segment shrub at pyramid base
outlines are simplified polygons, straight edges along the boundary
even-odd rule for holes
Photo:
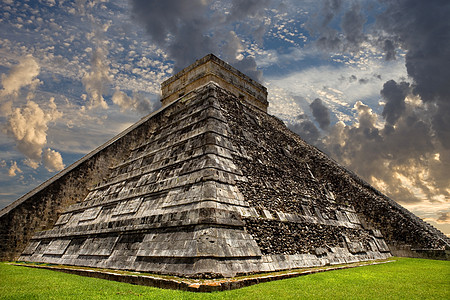
[[[135,129],[145,133],[132,146],[119,148],[121,161],[110,161],[105,178],[90,189],[85,198],[65,208],[51,230],[35,232],[19,260],[81,266],[132,270],[199,278],[218,277],[370,260],[391,257],[389,245],[414,243],[424,248],[439,248],[445,245],[443,235],[328,158],[321,152],[287,129],[282,122],[266,113],[266,89],[210,54],[163,84],[163,108],[147,118]]]

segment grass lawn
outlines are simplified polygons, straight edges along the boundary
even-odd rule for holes
[[[264,283],[236,290],[208,294],[159,289],[67,274],[48,270],[27,268],[0,263],[0,299],[121,299],[125,298],[136,299],[232,299],[240,298],[247,299],[418,299],[450,299],[450,261],[444,261],[401,258],[395,258],[396,262],[320,273],[294,278]]]

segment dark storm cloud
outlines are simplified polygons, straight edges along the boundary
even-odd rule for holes
[[[299,115],[297,118],[300,122],[293,124],[288,124],[288,128],[292,131],[299,135],[299,136],[307,142],[316,145],[320,136],[320,133],[318,129],[311,120],[310,121],[306,115]]]
[[[385,54],[385,59],[389,61],[395,59],[396,48],[400,48],[406,51],[405,61],[408,75],[411,79],[412,94],[419,95],[423,103],[428,103],[433,111],[431,118],[432,130],[445,148],[450,149],[450,88],[449,80],[450,76],[450,24],[448,17],[450,13],[450,1],[446,0],[425,1],[421,0],[378,0],[380,4],[384,6],[382,11],[376,18],[376,22],[371,31],[372,36],[378,34],[378,38],[372,40]],[[367,21],[361,8],[362,1],[355,1],[346,6],[342,1],[333,1],[327,0],[323,2],[321,14],[323,17],[320,22],[314,18],[308,23],[311,34],[318,37],[315,45],[324,50],[349,52],[359,50],[363,41],[370,41],[366,37],[363,30]],[[337,22],[340,17],[340,31],[329,25]],[[388,108],[385,114],[391,119]],[[426,117],[429,118],[429,110]]]
[[[246,74],[258,80],[261,80],[261,72],[257,70],[254,58],[246,56],[243,60],[237,59],[241,45],[237,40],[229,40],[233,22],[241,21],[247,18],[254,18],[256,24],[248,30],[250,35],[261,35],[261,31],[264,31],[263,20],[259,17],[264,15],[264,9],[270,4],[271,0],[259,1],[253,1],[234,0],[231,4],[230,13],[225,16],[222,11],[214,11],[212,7],[215,1],[193,0],[189,1],[179,0],[132,0],[133,14],[136,18],[145,28],[155,43],[167,51],[170,56],[175,62],[174,69],[178,71],[200,58],[209,53],[226,56],[222,57]],[[226,53],[222,52],[223,47],[227,49]]]
[[[271,0],[232,0],[232,8],[228,18],[232,21],[235,21],[244,19],[248,16],[252,16],[252,17],[260,15],[262,12],[262,8],[266,7],[270,4]]]
[[[342,0],[326,0],[323,5],[322,12],[323,18],[322,27],[324,27],[328,25],[333,19],[337,13],[341,10],[342,6]]]
[[[419,0],[402,0],[392,1],[382,0],[387,9],[377,18],[377,26],[398,42],[402,48],[407,51],[405,57],[407,72],[413,81],[412,85],[414,94],[419,95],[424,103],[432,103],[436,108],[432,120],[433,129],[441,142],[446,148],[450,149],[450,98],[450,24],[449,20],[450,10],[450,1],[444,0],[423,1]]]
[[[382,186],[385,186],[383,191],[396,200],[405,203],[412,203],[421,201],[408,189],[404,186],[398,174],[408,178],[415,187],[422,188],[425,194],[432,195],[430,185],[435,189],[446,194],[447,183],[436,180],[443,174],[429,174],[429,182],[424,182],[420,174],[422,170],[432,167],[442,170],[437,161],[423,159],[431,156],[436,149],[433,145],[429,126],[416,115],[413,107],[407,105],[403,114],[397,121],[395,128],[390,127],[380,130],[377,126],[378,116],[367,106],[359,102],[354,106],[358,116],[358,121],[351,125],[346,125],[342,122],[338,123],[330,129],[330,133],[325,139],[324,143],[326,152],[370,182],[376,183],[373,178],[383,182]]]
[[[415,80],[415,92],[421,95],[423,101],[429,101],[446,96],[447,99],[450,94],[450,86],[447,79],[450,78],[450,23],[448,17],[450,13],[450,2],[446,0],[435,0],[431,1],[413,0],[398,0],[396,1],[384,1],[387,7],[385,12],[377,18],[377,24],[388,33],[395,37],[401,42],[401,46],[407,50],[406,59],[406,63],[408,74]]]
[[[394,44],[392,40],[386,39],[388,40],[384,40],[384,44],[383,49],[385,53],[385,59],[388,61],[395,60],[396,56],[396,53]]]
[[[351,49],[358,48],[361,43],[365,40],[365,36],[363,32],[363,27],[366,22],[366,19],[361,11],[359,4],[354,4],[344,15],[342,19],[341,26],[343,32],[345,36],[346,41]]]
[[[383,187],[383,191],[394,199],[404,203],[412,203],[421,201],[406,186],[413,186],[421,191],[430,200],[439,194],[449,199],[450,195],[448,188],[450,181],[449,172],[450,152],[437,142],[432,128],[433,113],[427,111],[425,107],[413,102],[405,102],[405,95],[410,88],[409,83],[389,81],[385,85],[382,93],[387,102],[382,115],[386,120],[384,128],[380,129],[378,123],[380,117],[367,106],[359,102],[354,106],[358,116],[357,122],[347,125],[341,122],[337,123],[329,130],[330,134],[323,140],[324,150],[337,160],[342,163],[373,184]],[[403,179],[409,181],[405,186]]]
[[[337,49],[340,42],[338,35],[338,31],[334,29],[329,26],[330,23],[336,16],[340,11],[342,7],[342,0],[324,0],[322,8],[320,12],[314,15],[314,17],[310,19],[307,25],[307,28],[311,35],[312,36],[317,36],[318,38],[316,42],[319,48],[330,50]]]
[[[315,119],[318,123],[321,129],[326,129],[329,127],[330,123],[330,114],[328,109],[323,103],[321,99],[317,98],[309,105],[309,106]]]
[[[366,78],[362,78],[358,80],[359,84],[367,84],[369,81],[370,80]]]
[[[383,7],[370,29],[370,38],[365,37],[363,31],[366,21],[358,3],[345,5],[339,1],[335,5],[330,1],[324,1],[322,12],[325,16],[322,23],[313,21],[309,23],[316,26],[310,30],[317,38],[316,45],[323,50],[332,51],[351,52],[362,47],[363,42],[370,42],[383,52],[387,61],[395,59],[397,49],[401,49],[405,54],[405,63],[410,82],[387,81],[380,92],[385,101],[385,105],[382,114],[385,121],[384,128],[380,129],[380,117],[361,102],[355,106],[359,119],[353,124],[336,123],[330,130],[331,134],[324,138],[325,151],[372,183],[380,183],[386,193],[401,202],[415,202],[420,201],[406,186],[413,186],[421,190],[427,199],[450,198],[448,188],[450,182],[450,24],[448,17],[450,13],[450,1],[444,0],[427,1],[417,0],[377,0]],[[347,81],[364,83],[369,79],[350,76]],[[373,76],[381,81],[381,75]],[[340,23],[340,31],[335,25]],[[359,1],[362,5],[367,2]]]
[[[162,1],[156,0],[151,1],[143,0],[133,0],[133,13],[137,20],[144,24],[145,28],[152,38],[154,42],[168,51],[170,55],[175,61],[175,69],[179,70],[206,54],[212,52],[216,52],[216,46],[210,37],[206,35],[208,28],[210,28],[211,23],[206,15],[208,11],[208,5],[205,1],[199,0],[184,1],[172,0],[166,0]]]
[[[397,84],[394,80],[390,80],[384,84],[383,88],[380,92],[382,96],[386,101],[382,114],[385,119],[390,125],[394,125],[400,116],[404,113],[405,109],[405,99],[410,91],[410,87],[409,83],[403,82]]]
[[[351,6],[346,9],[343,1],[334,0],[328,0],[323,2],[321,13],[322,18],[320,22],[318,18],[312,18],[309,23],[308,28],[312,36],[317,36],[316,45],[322,49],[334,51],[358,51],[361,43],[367,39],[364,33],[364,24],[366,23],[366,19],[358,2],[355,1]],[[341,32],[331,26],[332,21],[341,15],[343,13],[340,25]]]

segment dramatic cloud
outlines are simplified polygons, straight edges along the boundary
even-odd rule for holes
[[[197,59],[210,52],[215,52],[217,45],[213,42],[212,37],[206,35],[213,26],[208,16],[210,1],[199,0],[187,1],[181,1],[173,0],[161,1],[133,0],[133,11],[139,21],[143,23],[147,31],[155,42],[163,48],[168,50],[170,55],[175,61],[175,69],[178,70],[188,65]]]
[[[383,50],[385,53],[385,58],[388,62],[389,61],[396,59],[396,49],[393,42],[390,40],[384,40]]]
[[[403,53],[409,82],[390,80],[383,85],[380,94],[384,101],[381,116],[377,115],[371,108],[358,101],[354,107],[358,117],[354,124],[339,122],[332,127],[328,136],[315,142],[317,146],[321,141],[325,151],[396,200],[406,204],[417,203],[426,199],[432,203],[441,203],[450,197],[450,126],[450,86],[448,82],[450,75],[450,23],[447,18],[450,13],[450,3],[446,1],[395,0],[397,1],[379,0],[383,7],[375,22],[369,23],[362,9],[367,7],[361,1],[347,2],[335,0],[327,0],[322,3],[321,18],[312,18],[309,23],[309,29],[316,37],[315,46],[322,50],[343,53],[379,49],[388,61],[396,60],[396,53]],[[366,85],[370,79],[350,76],[347,81]],[[320,119],[314,115],[318,123]]]
[[[434,202],[436,205],[450,198],[450,179],[448,169],[450,154],[433,136],[430,118],[426,119],[423,105],[416,99],[407,98],[404,104],[403,113],[395,117],[395,127],[386,122],[384,129],[379,117],[367,106],[359,102],[355,106],[358,116],[358,122],[348,126],[341,122],[332,127],[329,135],[323,141],[325,150],[333,157],[351,169],[385,193],[403,204],[413,204],[428,199],[431,206]]]
[[[351,7],[351,9],[346,12],[342,18],[341,27],[345,36],[346,42],[348,43],[347,47],[351,49],[358,49],[360,45],[365,39],[365,35],[363,32],[363,27],[366,22],[366,18],[364,16],[358,3],[354,3]]]
[[[432,124],[438,138],[446,148],[450,148],[450,92],[450,86],[448,82],[450,75],[450,23],[448,19],[450,12],[450,3],[445,0],[426,1],[414,0],[383,1],[386,5],[386,10],[377,19],[378,26],[390,35],[392,40],[396,41],[398,45],[407,51],[405,58],[408,74],[413,80],[412,86],[414,94],[419,95],[422,100],[436,107],[432,117]]]
[[[133,12],[139,22],[143,24],[154,42],[167,51],[175,63],[175,71],[182,69],[198,59],[209,53],[223,54],[225,59],[245,73],[259,80],[261,75],[256,69],[254,58],[239,56],[242,46],[239,40],[232,36],[234,33],[229,25],[236,21],[251,18],[256,23],[250,27],[250,35],[257,35],[264,30],[262,17],[265,8],[272,1],[250,1],[236,0],[232,1],[229,13],[225,16],[222,7],[215,11],[212,5],[217,3],[206,0],[195,0],[191,1],[173,0],[160,1],[156,0],[132,0]],[[222,48],[226,49],[223,53]]]
[[[384,84],[383,88],[380,93],[386,101],[382,115],[390,125],[394,125],[400,116],[404,113],[406,104],[405,105],[405,100],[406,96],[410,93],[409,83],[403,82],[397,84],[394,80],[390,80]]]
[[[331,123],[330,118],[330,114],[328,109],[323,103],[321,99],[317,98],[310,104],[310,105],[313,115],[316,121],[318,122],[321,129],[327,129]]]
[[[232,6],[229,16],[228,14],[228,19],[234,21],[243,20],[249,16],[254,17],[264,17],[263,9],[269,6],[271,0],[232,0]]]
[[[429,2],[418,0],[399,0],[395,1],[379,0],[384,6],[383,11],[376,18],[376,22],[372,28],[371,35],[378,35],[377,39],[372,38],[363,31],[367,21],[363,14],[360,3],[356,2],[346,7],[342,1],[328,0],[323,3],[322,13],[324,17],[321,24],[313,19],[310,23],[310,31],[317,36],[316,44],[320,49],[343,52],[359,50],[365,41],[379,47],[385,52],[385,60],[394,60],[397,47],[406,52],[405,59],[408,75],[412,80],[411,91],[406,89],[407,82],[398,87],[395,101],[387,95],[382,96],[395,102],[388,102],[388,107],[383,115],[389,123],[395,122],[402,110],[401,102],[409,92],[419,96],[424,103],[429,103],[428,112],[432,112],[432,128],[439,140],[446,148],[450,148],[450,96],[450,86],[447,81],[450,76],[450,23],[447,18],[450,13],[450,3],[445,0],[438,0]],[[341,18],[340,28],[331,28],[332,21]],[[387,82],[386,93],[392,92],[393,82]]]
[[[398,121],[397,128],[394,132],[388,132],[377,127],[378,117],[369,107],[358,101],[354,108],[358,115],[358,123],[351,125],[346,125],[340,121],[331,130],[329,136],[324,139],[325,149],[336,159],[398,201],[405,203],[420,201],[409,188],[412,183],[402,181],[402,179],[414,180],[414,185],[424,179],[418,173],[416,178],[411,178],[410,172],[415,172],[422,169],[426,163],[421,158],[424,152],[431,153],[433,149],[428,137],[427,128],[419,121],[409,123],[404,119]],[[422,135],[423,140],[411,140],[410,137]],[[419,147],[414,151],[405,151],[411,146]]]

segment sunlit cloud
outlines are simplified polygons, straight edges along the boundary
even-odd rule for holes
[[[22,173],[22,170],[17,166],[17,162],[16,161],[12,161],[14,162],[11,162],[11,165],[8,171],[8,175],[11,177],[13,177],[17,175],[18,173]]]

